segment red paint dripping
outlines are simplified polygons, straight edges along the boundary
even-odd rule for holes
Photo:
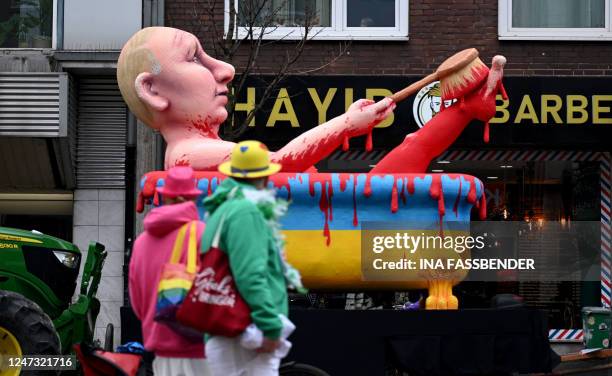
[[[366,141],[365,150],[369,152],[372,150],[373,146],[372,133],[374,132],[370,131],[367,135]]]
[[[164,179],[166,176],[166,171],[153,171],[145,174],[143,187],[141,191],[138,196],[138,201],[136,207],[137,212],[141,213],[144,209],[145,203],[150,203],[150,199],[154,197],[156,190],[156,185],[159,179]]]
[[[309,182],[309,193],[311,197],[314,197],[315,194],[314,185],[313,177],[311,175]]]
[[[430,197],[438,200],[438,209],[440,216],[444,216],[445,214],[444,196],[442,186],[441,175],[437,174],[432,174],[432,182],[430,188]]]
[[[329,246],[331,241],[331,236],[329,226],[329,203],[327,194],[328,182],[324,181],[326,182],[321,182],[322,186],[321,196],[320,197],[319,206],[320,210],[324,213],[325,223],[324,222],[323,236],[326,237],[326,245]]]
[[[430,197],[438,200],[439,226],[440,224],[440,235],[443,235],[443,218],[445,214],[445,210],[444,195],[442,186],[441,175],[439,174],[432,174],[432,182],[430,188]]]
[[[164,179],[166,176],[166,171],[156,171],[154,172],[150,172],[146,174],[145,180],[142,192],[144,197],[148,199],[154,196],[156,188],[157,183],[159,179]]]
[[[490,138],[489,131],[489,122],[485,122],[484,129],[484,142],[487,143],[488,143]]]
[[[356,193],[357,179],[355,175],[353,178],[353,224],[355,227],[358,226],[357,206],[356,197]]]
[[[184,159],[177,159],[174,164],[174,166],[190,166],[190,162],[188,160]]]
[[[136,207],[135,209],[137,213],[140,213],[144,211],[144,207],[145,203],[144,197],[142,192],[143,191],[139,192],[137,196]]]
[[[277,175],[271,179],[271,181],[276,189],[280,190],[281,188],[285,188],[287,191],[287,201],[290,201],[292,197],[290,180],[288,176],[283,178],[284,179],[279,179],[279,175]]]
[[[158,206],[160,205],[160,201],[159,194],[157,191],[154,194],[153,201],[153,205]]]
[[[392,190],[391,195],[391,211],[392,213],[396,213],[398,210],[398,196],[397,183],[398,182],[394,181]]]
[[[471,204],[476,204],[477,200],[476,187],[475,178],[472,176],[467,175],[466,177],[465,175],[466,181],[467,179],[470,185],[470,186],[466,200]]]
[[[210,196],[212,193],[212,182],[214,178],[210,178],[211,179],[208,179],[207,196]]]
[[[402,184],[402,188],[401,191],[400,196],[404,205],[406,205],[406,197],[405,195],[406,181],[403,177],[401,180]]]
[[[343,141],[342,147],[343,151],[348,151],[349,149],[349,138],[348,136],[344,136]]]
[[[371,175],[369,174],[366,175],[366,180],[364,190],[364,195],[365,197],[369,197],[372,195],[371,180]]]
[[[303,179],[301,174],[297,176],[299,177],[298,178],[301,184],[303,184]]]
[[[454,204],[453,209],[454,212],[456,217],[458,217],[458,205],[461,197],[462,189],[462,179],[460,175],[459,178],[459,188],[457,196]]]
[[[327,192],[328,197],[327,198],[328,202],[329,218],[330,222],[333,221],[333,207],[332,203],[333,191],[332,181],[330,179]]]
[[[413,195],[415,192],[415,188],[414,177],[409,176],[408,178],[407,176],[407,188],[410,195]]]
[[[339,175],[340,183],[340,191],[343,192],[346,190],[347,181],[348,179],[348,175],[346,174],[341,174]]]
[[[218,135],[212,128],[208,123],[208,122],[202,119],[201,116],[198,116],[198,120],[191,120],[191,123],[193,126],[202,136],[214,139],[219,139]],[[209,118],[208,116],[207,119]]]
[[[479,217],[481,220],[485,220],[487,216],[486,197],[484,185],[482,185],[482,194],[480,198],[479,207]]]
[[[333,211],[332,202],[333,190],[331,176],[330,174],[313,174],[309,176],[309,193],[311,197],[315,197],[315,184],[320,182],[321,188],[319,203],[319,207],[324,216],[324,223],[323,234],[326,238],[326,243],[328,246],[331,242],[331,233],[329,227],[329,222],[333,220]]]

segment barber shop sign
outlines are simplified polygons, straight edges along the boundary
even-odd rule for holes
[[[250,124],[251,130],[246,134],[273,144],[277,141],[283,143],[301,133],[343,113],[356,99],[365,98],[379,100],[415,82],[419,77],[413,76],[289,76],[264,105],[263,109]],[[612,80],[601,77],[505,77],[504,82],[510,99],[504,100],[498,95],[496,116],[490,122],[494,128],[498,126],[598,126],[612,124]],[[421,89],[417,94],[400,103],[392,116],[377,126],[374,139],[375,146],[385,147],[399,143],[409,133],[416,131],[440,111],[441,102],[438,82],[434,82]],[[238,120],[254,108],[266,87],[267,76],[248,79],[246,89],[239,93],[236,109]],[[449,106],[452,101],[447,101],[444,105]]]

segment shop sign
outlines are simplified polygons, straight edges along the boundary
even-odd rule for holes
[[[307,130],[343,113],[356,99],[363,98],[378,100],[416,81],[420,77],[382,76],[289,76],[268,99],[257,116],[250,123],[249,136],[274,142],[284,143]],[[495,125],[491,131],[500,126],[604,126],[612,124],[612,80],[602,77],[505,77],[504,82],[509,97],[507,101],[497,96],[497,113],[490,123]],[[417,130],[440,110],[441,102],[438,82],[434,82],[403,102],[399,104],[394,114],[378,125],[375,133],[375,144],[386,145],[402,140],[405,135]],[[239,95],[236,108],[237,120],[243,119],[249,111],[254,109],[264,92],[270,77],[250,77],[245,88]]]

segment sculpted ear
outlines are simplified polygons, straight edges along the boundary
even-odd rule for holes
[[[156,77],[154,74],[147,72],[143,72],[138,75],[135,81],[135,89],[139,98],[150,107],[160,112],[165,110],[169,106],[169,102],[167,98],[161,95],[157,91],[155,88],[154,81]]]

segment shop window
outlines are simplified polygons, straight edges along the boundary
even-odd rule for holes
[[[0,48],[52,48],[52,43],[53,17],[55,0],[4,0],[0,2]]]
[[[464,173],[478,177],[484,184],[487,200],[487,222],[504,221],[512,225],[522,222],[527,230],[510,249],[520,249],[520,254],[547,255],[555,260],[554,255],[558,251],[557,268],[567,264],[568,273],[576,273],[577,265],[566,262],[567,249],[573,249],[577,252],[572,256],[580,262],[582,275],[574,275],[562,281],[542,280],[523,280],[515,282],[463,282],[454,289],[464,308],[482,308],[494,295],[508,293],[520,295],[529,307],[545,310],[548,314],[550,328],[581,328],[581,306],[600,306],[601,296],[599,277],[601,272],[600,215],[602,195],[600,181],[601,167],[600,162],[592,159],[593,152],[583,153],[586,157],[576,160],[544,160],[547,156],[580,155],[580,152],[545,152],[532,159],[525,155],[533,152],[508,151],[504,152],[492,151],[484,155],[482,160],[444,160],[431,163],[429,171],[441,171],[445,173]],[[559,230],[554,238],[543,238],[538,236],[538,228],[548,224]],[[515,159],[489,160],[496,155],[521,155]],[[472,215],[472,221],[477,220],[478,215],[475,211]],[[517,253],[504,256],[517,257]]]
[[[499,39],[518,40],[608,40],[612,39],[612,32],[610,22],[610,0],[499,0]]]
[[[402,0],[235,0],[237,36],[242,39],[252,31],[255,36],[263,34],[263,39],[283,39],[294,40],[303,38],[305,27],[309,26],[309,35],[318,40],[341,40],[345,39],[368,40],[406,40],[408,36],[408,1]],[[231,1],[225,0],[225,20],[226,30],[229,26],[229,8]]]

